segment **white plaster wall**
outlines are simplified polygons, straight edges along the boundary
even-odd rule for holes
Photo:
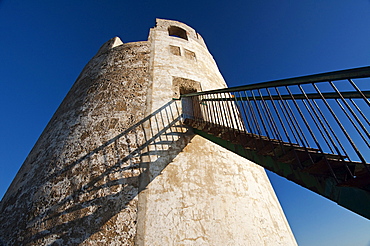
[[[162,164],[165,168],[139,195],[137,245],[296,245],[295,240],[271,185],[263,169],[255,164],[199,136],[194,136],[191,141],[176,157],[172,162]],[[157,20],[157,27],[151,29],[149,40],[152,44],[152,52],[151,69],[153,82],[151,96],[148,94],[150,111],[155,110],[172,98],[172,76],[181,77],[201,82],[202,89],[207,90],[227,87],[213,59],[199,35],[191,28],[181,23],[162,20]],[[189,40],[168,36],[167,29],[169,25],[176,25],[186,30],[188,34]],[[183,54],[184,48],[196,53],[196,62],[185,57],[171,54],[168,45],[179,46]],[[149,170],[159,169],[151,166]]]

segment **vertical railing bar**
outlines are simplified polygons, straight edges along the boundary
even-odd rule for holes
[[[335,138],[337,143],[338,143],[342,150],[345,155],[345,156],[342,155],[338,147],[335,142],[330,135],[325,125],[321,120],[320,116],[316,116],[320,119],[320,123],[322,124],[323,128],[328,136],[339,157],[344,163],[345,168],[352,178],[354,177],[354,174],[350,169],[348,165],[345,161],[345,158],[347,158],[350,162],[351,160],[344,148],[340,142],[338,138],[328,123],[328,122],[321,111],[314,99],[312,99],[312,101],[316,107],[316,108],[319,112],[321,116],[324,120],[327,126],[329,126],[329,129],[332,133]],[[316,115],[318,114],[317,113],[315,109],[314,111]]]
[[[247,100],[247,109],[249,109],[248,111],[250,115],[251,120],[252,118],[251,125],[251,132],[252,134],[261,135],[259,131],[256,123],[255,120],[252,110],[252,106],[246,91],[244,91],[245,96]]]
[[[199,106],[198,108],[200,112],[199,115],[201,115],[203,123],[204,122],[208,122],[208,114],[204,108],[203,102],[204,96],[205,95],[200,95],[198,96],[199,100]]]
[[[153,116],[152,115],[149,119],[150,132],[152,133],[151,139],[153,136],[154,138],[155,133],[154,135],[154,131],[153,129],[154,125],[152,124],[152,120]],[[157,147],[155,143],[155,139],[153,139],[153,143],[155,151],[157,152]],[[150,150],[149,145],[148,147],[148,153]]]
[[[307,111],[313,120],[316,126],[323,138],[329,148],[332,153],[334,153],[334,152],[326,138],[310,109],[307,105],[303,98],[302,101]],[[329,161],[326,156],[325,154],[324,157],[324,158],[327,165],[331,174],[337,181],[337,177]],[[306,94],[301,85],[298,85],[299,88],[309,104],[311,106],[310,102]],[[353,178],[353,175],[351,171],[347,167],[347,172],[348,170],[350,174]],[[315,111],[313,110],[315,115],[318,120],[319,118]],[[324,153],[323,149],[319,146],[319,149]],[[341,157],[343,161],[343,157],[339,156]],[[313,109],[312,106],[311,109]]]
[[[272,128],[268,119],[265,106],[263,103],[262,98],[261,100],[257,100],[255,97],[256,101],[256,102],[260,102],[258,104],[260,105],[261,119],[262,124],[265,124],[266,128],[265,127],[266,134],[269,139],[274,139],[275,137],[272,131]],[[258,92],[260,91],[258,90],[257,90]]]
[[[234,99],[232,94],[228,94],[231,96],[230,99],[230,103],[228,103],[229,111],[232,112],[233,117],[234,115],[234,120],[232,120],[235,124],[235,127],[232,127],[240,133],[240,129],[239,128],[237,115],[235,113],[235,105],[237,105],[233,102],[235,102],[235,96]],[[232,119],[232,117],[230,118]]]
[[[259,136],[260,138],[261,139],[262,139],[263,133],[258,122],[253,104],[253,102],[257,111],[258,109],[256,103],[255,105],[255,100],[252,99],[250,102],[251,111],[253,115],[254,122]],[[253,93],[251,90],[250,92],[253,94]],[[253,95],[252,96],[253,98]]]
[[[288,134],[286,127],[285,127],[280,114],[276,106],[275,101],[272,97],[271,92],[270,94],[269,88],[265,89],[267,90],[269,96],[272,103],[274,109],[278,117],[280,123],[287,138],[291,146],[292,146],[292,142]],[[280,143],[282,151],[284,152],[282,153],[285,153],[285,149],[282,143]]]
[[[227,130],[227,135],[228,135],[230,139],[228,140],[232,140],[234,136],[234,123],[233,121],[231,112],[229,106],[229,102],[226,100],[228,100],[227,95],[230,95],[225,93],[224,93],[222,94],[224,109],[225,114],[226,112],[226,119],[228,120],[228,124],[226,128]]]
[[[177,112],[178,115],[180,115],[180,112],[178,108],[177,101],[175,101],[175,105]]]
[[[163,126],[164,129],[166,125],[165,124],[162,112],[162,109],[159,113],[161,117]],[[166,135],[167,129],[164,133],[166,140],[167,141],[168,141],[168,137],[167,133]],[[162,151],[163,149],[163,144],[162,146]]]
[[[213,106],[213,102],[214,101],[210,100],[212,96],[212,94],[208,94],[207,97],[208,99],[207,104],[210,112],[211,118],[211,122],[210,122],[213,126],[215,123],[216,118],[215,115],[215,111]]]
[[[173,129],[171,125],[172,121],[171,123],[169,115],[167,111],[167,107],[165,108],[164,108],[168,122],[169,127],[170,125],[169,130],[171,132],[173,132]],[[173,142],[173,136],[171,133],[171,138]],[[167,136],[168,138],[168,135]]]
[[[262,128],[263,127],[266,134],[265,134],[268,139],[268,140],[271,144],[271,141],[270,134],[269,134],[265,124],[259,108],[257,102],[257,101],[253,92],[253,90],[251,91],[253,99],[255,103],[258,115],[262,124]],[[262,135],[261,137],[262,142],[261,140],[263,146],[262,148],[266,147],[265,146],[265,144],[263,140],[262,139]]]
[[[262,140],[262,134],[258,124],[257,121],[253,107],[252,102],[251,102],[247,93],[247,91],[244,91],[244,93],[246,97],[248,103],[247,104],[247,105],[249,109],[250,115],[251,113],[252,123],[255,123],[251,125],[254,126],[252,130],[256,129],[255,130],[255,133],[252,132],[253,141],[256,149],[257,151],[258,145],[257,138],[253,136],[256,135],[257,135],[261,142]]]
[[[246,128],[246,132],[252,133],[251,126],[250,128],[249,118],[248,120],[247,115],[244,102],[242,99],[242,96],[240,91],[238,91],[239,96],[241,99],[240,103],[241,103],[244,114],[245,119],[247,124],[249,128],[248,131]],[[244,117],[243,120],[244,122]]]
[[[262,94],[260,91],[260,89],[258,89],[260,95],[265,108],[266,108],[267,116],[269,117],[267,117],[271,124],[272,128],[273,131],[276,137],[276,139],[281,141],[282,139],[282,138],[278,130],[277,131],[276,122],[274,120],[270,110],[270,108],[265,100],[263,99]]]
[[[310,126],[300,108],[293,95],[287,85],[286,88],[291,97],[294,104],[307,128],[307,129],[311,135],[316,145],[321,153],[325,153],[324,152],[321,146],[317,140]],[[313,161],[311,154],[309,153],[307,149],[306,148],[306,152],[307,152],[312,164],[316,163]],[[333,172],[333,175],[337,182],[338,182],[336,175]],[[324,157],[327,162],[325,154]]]
[[[171,122],[175,121],[175,117],[174,117],[172,109],[172,105],[170,105],[169,110],[172,118]],[[183,123],[181,119],[181,116],[178,121],[180,125],[178,126],[181,127],[182,127]],[[171,134],[172,141],[175,141],[174,136],[175,135]],[[177,103],[176,101],[175,104]]]
[[[158,132],[156,134],[159,132],[160,132],[159,124],[158,123],[157,114],[155,114],[154,117],[156,124]],[[160,136],[163,134],[161,134],[157,137],[159,137],[159,141],[162,141],[162,137]]]
[[[346,157],[350,160],[350,158],[348,154],[345,150],[345,149],[341,143],[341,142],[338,137],[335,133],[331,126],[324,115],[319,106],[316,102],[316,101],[312,99],[312,101],[314,104],[316,108],[320,114],[321,118],[323,119],[326,124],[326,125],[329,129],[331,134],[335,139],[337,143],[338,143],[341,148],[341,149]],[[340,151],[339,150],[339,155],[341,155]]]
[[[349,105],[345,100],[344,98],[335,85],[330,80],[330,84],[338,94],[340,97],[342,101],[346,106],[354,117],[357,122],[360,126],[367,136],[369,138],[370,138],[370,134],[369,133],[365,127],[362,123]],[[351,122],[354,126],[360,135],[361,136],[368,146],[370,149],[370,145],[368,142],[362,135],[358,128],[353,121],[346,112],[345,112],[347,117],[349,118]],[[345,109],[341,106],[342,110],[345,111]]]
[[[357,147],[352,140],[342,124],[341,123],[326,100],[323,96],[322,94],[314,83],[312,83],[315,89],[319,94],[321,98],[329,110],[339,126],[349,142],[352,146],[358,156],[363,164],[366,166],[366,162],[365,160],[358,149],[357,148]]]
[[[306,147],[299,134],[296,128],[296,123],[295,125],[291,116],[292,113],[290,107],[288,103],[285,99],[283,99],[281,94],[277,87],[274,87],[274,88],[278,95],[280,99],[279,101],[278,101],[288,125],[291,132],[297,144],[299,145],[299,143],[300,141],[301,142],[304,148],[306,149]],[[297,151],[295,147],[293,147],[293,152],[296,160],[297,160],[299,168],[303,169],[303,165],[298,155]],[[300,140],[299,142],[298,140],[299,139]],[[289,111],[290,108],[290,113]],[[291,146],[293,145],[292,143]],[[293,130],[292,128],[293,126]]]
[[[370,144],[369,143],[365,138],[361,132],[358,128],[354,121],[351,118],[349,114],[348,114],[343,106],[338,99],[335,99],[335,100],[344,113],[347,117],[350,122],[351,122],[353,126],[359,134],[360,136],[364,141],[369,148],[370,148]],[[367,133],[367,132],[368,131],[364,132]]]
[[[299,128],[299,126],[296,121],[297,120],[293,120],[292,116],[294,116],[292,111],[287,101],[288,100],[283,99],[280,92],[276,86],[275,88],[276,92],[277,92],[280,99],[280,101],[284,109],[284,115],[287,120],[289,127],[295,139],[297,144],[301,143],[302,146],[306,148],[307,144],[306,145],[307,140],[305,141],[304,142],[301,137],[303,134],[301,129],[301,135],[297,129],[297,125]]]
[[[366,103],[370,106],[370,102],[369,100],[362,92],[352,80],[353,79],[348,79],[348,80],[350,83],[355,89],[359,94],[361,94],[362,97]]]
[[[322,127],[324,128],[325,133],[327,133],[327,132],[323,126],[322,122],[312,106],[309,100],[307,95],[300,84],[298,86],[305,98],[305,101],[303,98],[302,101],[307,111],[310,115],[312,119],[320,133],[327,145],[332,153],[335,153],[331,146],[331,145],[326,138],[321,128]],[[306,102],[307,100],[307,102],[310,107],[307,106]],[[319,121],[320,125],[317,123],[317,119]],[[312,112],[314,113],[316,117],[312,114]],[[331,137],[328,134],[329,138]],[[321,127],[320,126],[321,124]]]
[[[201,114],[200,105],[197,104],[200,104],[201,100],[200,96],[193,96],[191,97],[192,101],[192,108],[194,113],[194,117],[195,121],[199,122],[199,123],[203,121],[203,117],[201,117]]]
[[[310,147],[310,145],[301,127],[301,126],[298,121],[294,114],[292,109],[289,103],[289,101],[286,101],[286,104],[289,112],[288,113],[289,117],[290,115],[293,120],[293,123],[292,123],[295,129],[298,129],[297,134],[299,137],[302,143],[303,147]],[[293,97],[291,101],[294,105],[294,102]],[[296,126],[298,127],[295,127]],[[303,137],[300,137],[301,136]]]
[[[221,117],[220,116],[222,123],[220,126],[222,127],[226,127],[227,126],[227,122],[225,118],[224,117],[225,112],[223,110],[221,98],[222,98],[221,93],[216,93],[215,95],[217,98],[218,106]]]
[[[287,131],[286,127],[285,127],[282,119],[277,107],[274,99],[273,98],[269,89],[272,89],[270,88],[266,88],[267,93],[270,98],[271,103],[277,116],[281,126],[282,127],[286,137],[290,144],[291,143],[292,143]],[[279,132],[282,141],[284,141],[284,140],[280,133]],[[277,131],[280,132],[278,128],[277,127]]]
[[[206,121],[211,124],[212,122],[212,116],[208,103],[207,99],[208,97],[207,93],[206,95],[203,95],[202,106],[202,107],[204,110],[207,116],[207,120]]]
[[[212,103],[215,113],[215,123],[217,127],[221,125],[220,118],[217,105],[216,96],[215,94],[211,94]]]
[[[245,133],[246,131],[246,127],[244,123],[243,116],[243,112],[241,106],[242,108],[242,98],[240,98],[240,94],[239,92],[235,92],[234,96],[235,100],[235,105],[238,115],[239,121],[240,130]],[[239,96],[236,95],[239,94]],[[238,99],[239,97],[239,101]]]
[[[362,111],[355,102],[352,98],[349,98],[349,99],[354,106],[362,117],[363,117],[367,124],[370,125],[370,122],[367,118],[363,113]]]
[[[230,113],[228,112],[227,107],[228,106],[224,105],[228,103],[223,100],[222,99],[225,98],[225,93],[222,93],[221,99],[222,100],[223,104],[222,102],[223,108],[223,112],[225,113],[225,117],[227,124],[226,128],[227,127],[228,128],[232,128],[232,122],[230,118]]]
[[[275,124],[272,118],[271,113],[268,106],[263,98],[261,91],[259,89],[257,90],[261,98],[262,109],[264,109],[265,118],[269,127],[272,132],[272,139],[269,138],[269,141],[272,147],[272,150],[275,157],[278,157],[276,153],[275,147],[273,141],[271,140],[275,139],[280,140],[281,138],[281,136],[279,136],[276,132],[276,139],[274,134],[275,128]],[[280,139],[278,138],[280,137]]]

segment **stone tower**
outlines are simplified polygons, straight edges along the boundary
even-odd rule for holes
[[[22,166],[0,204],[0,245],[209,245],[296,245],[295,239],[264,170],[253,163],[199,136],[195,135],[181,123],[181,101],[170,101],[185,93],[227,87],[201,36],[188,26],[176,21],[157,19],[155,27],[150,30],[148,41],[124,43],[117,37],[106,42],[86,66],[52,118]]]

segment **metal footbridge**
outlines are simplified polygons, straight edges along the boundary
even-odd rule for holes
[[[230,88],[181,95],[184,124],[193,128],[194,132],[254,162],[271,171],[327,198],[352,211],[370,219],[370,100],[370,67],[359,68],[287,79]]]

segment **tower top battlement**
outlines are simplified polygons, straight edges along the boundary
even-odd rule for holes
[[[206,46],[204,41],[201,35],[198,33],[191,27],[185,24],[178,21],[173,20],[161,19],[157,18],[156,21],[156,26],[153,28],[157,31],[159,31],[168,32],[170,36],[172,36],[180,38],[187,40],[191,39],[201,44],[202,45]]]

